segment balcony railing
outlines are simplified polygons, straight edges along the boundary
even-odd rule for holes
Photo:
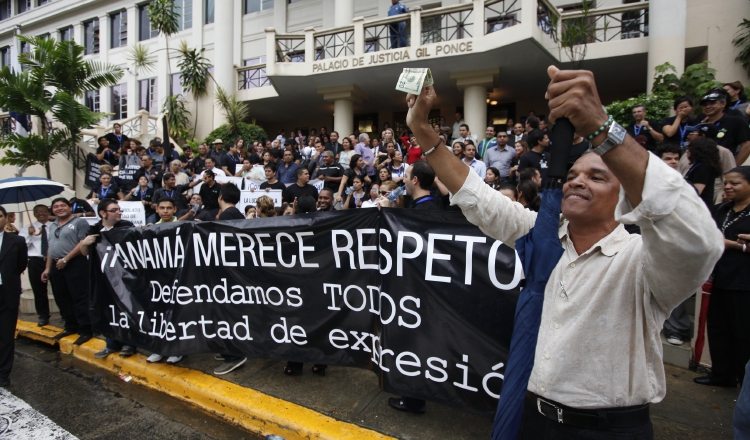
[[[276,62],[282,63],[283,62],[305,62],[305,36],[277,36],[276,41]]]
[[[565,26],[576,22],[585,21],[589,35],[586,43],[606,42],[615,40],[648,37],[648,3],[634,3],[600,10],[592,10],[587,15],[579,12],[575,13],[563,14],[563,32]]]
[[[364,26],[364,52],[367,53],[400,48],[411,46],[411,19],[410,15],[404,14],[398,16],[390,17],[386,20],[378,20],[372,24]]]
[[[473,37],[473,4],[467,4],[452,8],[444,8],[423,12],[421,22],[422,27],[421,34],[421,44],[439,43],[445,41],[453,41]]]
[[[354,29],[326,34],[320,34],[315,37],[315,42],[316,60],[328,59],[354,55]]]
[[[520,18],[522,0],[494,0],[486,2],[484,15],[485,17],[485,34],[493,33],[521,23]]]
[[[281,63],[305,63],[310,65],[313,73],[332,71],[354,67],[388,63],[488,50],[483,38],[493,47],[520,41],[527,38],[536,39],[554,57],[560,57],[559,46],[565,27],[582,19],[585,24],[580,43],[594,43],[648,36],[648,1],[580,12],[561,13],[549,0],[475,0],[471,2],[432,9],[422,10],[419,6],[413,7],[409,13],[370,20],[356,16],[351,24],[321,31],[306,27],[303,34],[277,34],[273,28],[267,28],[267,70],[269,75],[302,75],[304,69],[287,65],[283,67]],[[240,90],[252,87],[261,87],[268,84],[262,72],[249,71],[238,78]],[[366,57],[365,53],[390,52]]]
[[[244,67],[237,69],[238,75],[238,90],[243,90],[268,86],[272,85],[266,75],[266,65],[264,64],[255,65]]]

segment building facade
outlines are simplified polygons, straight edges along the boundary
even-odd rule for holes
[[[249,103],[252,117],[272,138],[281,130],[333,128],[341,133],[379,131],[385,122],[397,129],[405,125],[406,107],[403,94],[394,89],[403,67],[430,67],[439,99],[431,120],[444,116],[451,125],[460,111],[473,133],[481,135],[487,122],[503,127],[509,117],[517,120],[533,110],[538,115],[546,114],[546,67],[551,64],[570,66],[570,56],[557,45],[564,21],[587,20],[595,31],[588,39],[582,67],[594,71],[604,103],[647,91],[656,65],[670,61],[680,72],[689,64],[709,60],[720,81],[739,81],[750,85],[746,71],[734,60],[738,52],[731,43],[741,19],[750,12],[748,0],[596,0],[588,14],[581,13],[581,1],[569,0],[404,0],[409,13],[389,17],[390,0],[175,0],[181,30],[167,41],[151,28],[145,2],[118,0],[1,0],[0,9],[0,62],[9,67],[15,54],[29,50],[18,35],[45,36],[60,40],[73,40],[86,48],[86,58],[123,67],[126,72],[119,85],[88,94],[82,99],[91,109],[113,114],[101,123],[106,127],[117,121],[135,117],[140,109],[157,116],[170,88],[173,94],[182,94],[176,54],[166,51],[184,41],[192,48],[203,48],[212,65],[212,81]],[[198,100],[185,96],[195,117],[197,138],[202,138],[224,121],[211,94]],[[128,60],[128,53],[137,43],[148,47],[157,65],[149,72],[137,72]],[[69,182],[74,171],[66,158],[55,161],[53,179]],[[44,175],[40,167],[32,167],[26,175]],[[4,166],[0,178],[11,177],[14,171]]]

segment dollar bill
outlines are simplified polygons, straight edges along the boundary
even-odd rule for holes
[[[422,88],[430,86],[434,84],[434,81],[431,72],[429,68],[405,68],[401,74],[397,83],[396,90],[417,95],[421,93]]]

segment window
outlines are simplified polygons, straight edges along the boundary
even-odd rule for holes
[[[0,67],[11,67],[11,56],[10,46],[7,46],[0,48],[0,59],[1,65]]]
[[[178,28],[180,31],[192,28],[192,0],[174,0],[174,9],[177,14],[179,14],[178,21]]]
[[[171,76],[171,88],[172,96],[183,95],[183,90],[181,77],[181,73],[173,73]]]
[[[90,110],[96,112],[100,112],[100,93],[98,89],[94,91],[87,91],[84,96],[85,106]]]
[[[22,13],[27,11],[31,9],[32,7],[32,1],[30,0],[17,0],[17,13]]]
[[[60,29],[59,34],[60,32],[60,41],[74,41],[73,32],[73,27],[71,26],[66,28]]]
[[[157,82],[157,78],[149,78],[151,79],[139,80],[139,109],[148,111],[152,115],[158,115],[158,103]]]
[[[111,48],[127,46],[127,11],[120,11],[110,15],[111,43]]]
[[[24,41],[21,41],[20,44],[20,53],[29,53],[30,51],[30,44]]]
[[[144,41],[158,36],[157,30],[153,29],[151,25],[150,19],[148,13],[148,4],[139,6],[139,41]]]
[[[99,19],[94,19],[84,23],[84,42],[85,54],[95,54],[99,53]]]
[[[127,88],[127,84],[121,84],[111,87],[111,93],[112,109],[111,111],[113,120],[120,120],[128,117],[127,111],[128,109]]]
[[[205,2],[205,24],[209,24],[214,23],[215,0],[204,0]]]
[[[273,9],[274,0],[244,0],[244,13],[248,14],[264,10]]]
[[[0,20],[5,20],[11,17],[11,5],[10,0],[3,0],[1,1],[0,2]]]
[[[38,0],[37,2],[37,6],[41,6],[45,4],[49,3],[50,0]]]

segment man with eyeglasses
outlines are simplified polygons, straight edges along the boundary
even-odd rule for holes
[[[107,231],[117,228],[130,227],[135,225],[129,221],[121,219],[122,211],[117,202],[111,199],[104,199],[98,206],[98,211],[101,221],[89,227],[87,237],[81,241],[81,254],[86,257],[93,251],[92,247],[101,242],[101,233]],[[115,352],[120,350],[120,356],[125,357],[132,356],[135,352],[135,348],[129,345],[125,345],[121,342],[115,339],[106,337],[106,347],[94,355],[95,358],[102,359]],[[95,283],[96,277],[92,278],[92,291],[97,291],[98,287]],[[97,270],[96,266],[92,266],[91,271]]]
[[[27,229],[21,229],[19,235],[25,239],[28,249],[28,259],[29,281],[31,285],[34,296],[36,313],[39,315],[38,326],[42,327],[49,324],[50,313],[48,297],[48,284],[41,279],[41,275],[44,271],[46,267],[46,258],[49,245],[49,228],[51,224],[49,220],[50,211],[48,207],[40,204],[33,207],[33,214],[36,219]]]
[[[73,215],[71,203],[66,198],[56,198],[52,203],[51,207],[56,219],[49,228],[49,246],[47,254],[46,267],[40,278],[45,282],[50,281],[52,285],[53,294],[64,322],[64,330],[54,337],[58,339],[77,333],[79,337],[73,344],[78,345],[85,343],[93,337],[93,332],[90,322],[88,302],[88,284],[80,281],[88,279],[89,270],[86,258],[81,256],[80,243],[87,235],[89,225],[87,221]]]

